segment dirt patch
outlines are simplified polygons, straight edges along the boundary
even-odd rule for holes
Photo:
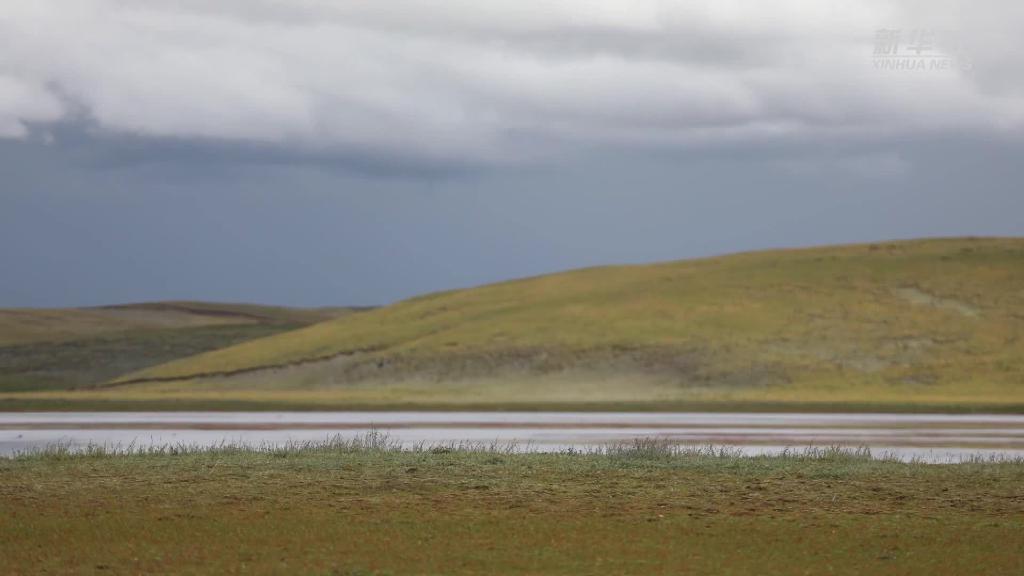
[[[958,300],[943,298],[933,295],[914,287],[899,288],[894,290],[895,294],[913,305],[928,306],[958,313],[966,317],[975,318],[980,317],[980,312],[977,308],[966,303]]]

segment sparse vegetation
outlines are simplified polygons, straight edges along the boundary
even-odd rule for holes
[[[0,553],[7,573],[174,573],[389,574],[724,574],[1015,574],[1024,570],[1024,463],[1018,461],[931,465],[872,460],[863,453],[832,449],[768,457],[739,457],[726,451],[677,448],[649,440],[588,453],[524,454],[502,446],[425,446],[403,452],[384,436],[372,435],[357,441],[262,449],[226,446],[211,451],[172,447],[131,455],[98,449],[79,455],[60,449],[0,461]]]

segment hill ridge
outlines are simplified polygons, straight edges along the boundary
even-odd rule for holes
[[[172,394],[298,393],[365,394],[447,394],[456,400],[478,396],[478,388],[524,390],[546,394],[604,383],[624,390],[655,388],[666,397],[760,397],[793,400],[815,397],[855,398],[897,396],[997,401],[1024,397],[1024,238],[940,238],[750,252],[671,262],[593,267],[423,295],[377,309],[160,365],[112,381],[110,390]]]

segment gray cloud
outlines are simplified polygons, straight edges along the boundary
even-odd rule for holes
[[[183,298],[298,304],[379,304],[426,292],[584,266],[684,258],[749,249],[926,236],[1023,235],[1023,144],[1018,139],[926,136],[860,142],[752,144],[696,149],[597,150],[581,158],[552,165],[413,174],[357,172],[322,161],[239,155],[229,148],[175,146],[114,137],[90,140],[87,135],[60,134],[55,142],[0,140],[0,254],[5,281],[0,283],[0,306],[59,306]],[[155,146],[149,154],[117,161],[127,150]]]
[[[797,1],[541,0],[288,0],[34,0],[0,5],[0,306],[58,306],[185,298],[299,304],[378,304],[429,291],[591,265],[673,259],[749,249],[924,236],[1024,234],[1024,162],[1024,36],[1024,5],[1004,0]],[[878,69],[875,54],[878,29],[898,30],[905,49],[915,31],[957,31],[961,60],[941,70]]]
[[[554,1],[382,0],[375,2],[273,1],[217,2],[186,1],[39,0],[0,7],[0,136],[25,137],[30,126],[84,118],[100,132],[271,145],[297,153],[390,157],[426,162],[502,162],[537,159],[593,145],[703,146],[714,142],[918,133],[937,130],[1018,133],[1024,122],[1024,96],[1020,74],[1022,9],[1011,1],[986,3],[898,1],[667,2],[658,0],[558,0]],[[880,28],[957,30],[968,41],[974,66],[969,70],[879,71],[872,64],[874,33]]]

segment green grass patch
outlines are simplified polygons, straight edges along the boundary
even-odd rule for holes
[[[32,343],[0,347],[0,392],[63,390],[101,384],[120,375],[180,358],[299,328],[300,324],[232,324],[179,328],[138,330],[85,338]]]
[[[148,303],[77,309],[0,309],[0,392],[51,391],[96,386],[123,375],[178,359],[289,331],[357,311],[349,308],[305,309],[239,304],[227,304],[200,302],[155,302]]]

